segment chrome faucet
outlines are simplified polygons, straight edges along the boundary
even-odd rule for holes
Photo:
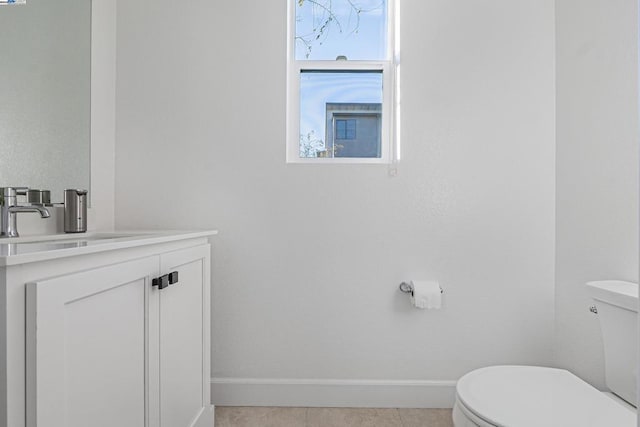
[[[17,226],[17,220],[16,216],[18,213],[29,212],[39,213],[42,219],[50,216],[49,210],[42,206],[18,206],[17,199],[17,195],[25,195],[28,188],[22,187],[6,187],[0,189],[0,238],[19,237]]]

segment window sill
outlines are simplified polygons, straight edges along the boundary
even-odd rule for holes
[[[295,158],[293,159],[287,159],[287,164],[356,164],[369,164],[388,165],[392,162],[384,158]]]

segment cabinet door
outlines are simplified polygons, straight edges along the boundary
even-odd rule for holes
[[[192,427],[213,424],[210,400],[209,329],[209,276],[209,245],[204,245],[161,255],[161,274],[178,271],[178,282],[156,292],[159,294],[160,340],[160,427]]]
[[[149,412],[157,412],[158,402],[151,399],[147,381],[149,374],[148,360],[158,359],[158,354],[151,354],[157,347],[157,337],[149,333],[148,309],[151,292],[151,277],[158,272],[159,260],[157,256],[27,284],[27,422],[29,427],[137,427],[150,426]]]

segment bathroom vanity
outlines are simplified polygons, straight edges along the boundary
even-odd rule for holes
[[[164,233],[102,233],[9,239],[0,242],[0,427],[209,427],[213,425],[213,409],[210,403],[210,247],[207,238],[216,232],[168,232]]]

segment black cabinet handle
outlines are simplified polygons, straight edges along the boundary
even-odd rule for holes
[[[170,285],[178,283],[178,271],[175,271],[168,274],[159,277],[152,280],[152,286],[157,287],[161,290],[166,288]]]
[[[178,282],[178,271],[174,271],[168,274],[168,280],[170,285],[173,284],[177,284]]]
[[[152,279],[152,286],[156,286],[161,290],[166,288],[170,285],[169,275],[165,275],[160,277]]]

